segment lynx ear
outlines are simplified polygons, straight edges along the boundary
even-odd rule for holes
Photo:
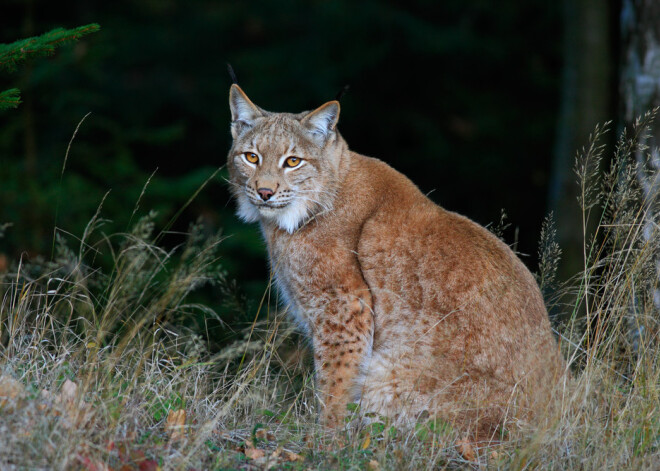
[[[339,116],[340,110],[340,105],[338,101],[330,101],[305,116],[301,122],[312,134],[314,138],[318,140],[322,144],[334,133]]]
[[[238,85],[234,84],[230,87],[229,101],[232,118],[232,134],[238,133],[240,128],[252,126],[255,119],[264,115],[259,108],[251,102],[247,96]]]

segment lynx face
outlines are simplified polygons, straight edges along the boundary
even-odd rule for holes
[[[333,183],[336,179],[337,161],[341,154],[336,137],[335,127],[339,112],[339,103],[331,102],[314,111],[297,114],[279,113],[270,113],[254,105],[237,86],[233,86],[230,93],[230,105],[232,113],[232,134],[234,141],[228,157],[228,167],[230,172],[232,191],[238,202],[238,215],[250,223],[262,219],[274,221],[281,229],[291,233],[319,212],[331,210],[334,201]]]

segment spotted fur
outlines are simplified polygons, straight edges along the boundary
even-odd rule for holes
[[[488,436],[506,420],[534,420],[544,410],[566,369],[550,327],[544,303],[534,278],[509,248],[480,225],[434,204],[407,178],[379,160],[353,153],[336,129],[340,103],[332,101],[311,112],[296,114],[267,112],[253,104],[236,84],[230,90],[233,144],[228,156],[231,186],[238,203],[238,213],[245,221],[259,221],[268,247],[270,263],[280,289],[298,324],[311,337],[323,421],[332,428],[343,423],[347,402],[360,401],[363,411],[373,411],[407,423],[427,411],[477,435]],[[301,157],[303,164],[293,169],[282,167],[287,156]],[[244,156],[247,151],[259,155],[259,165],[249,165]],[[275,191],[266,202],[258,192],[264,186]]]

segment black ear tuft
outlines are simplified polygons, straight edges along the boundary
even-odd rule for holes
[[[347,84],[338,92],[335,98],[336,101],[340,101],[343,96],[349,91],[350,87],[351,86]]]
[[[235,73],[233,68],[230,63],[227,63],[228,72],[232,81],[233,84],[238,84],[238,81]]]

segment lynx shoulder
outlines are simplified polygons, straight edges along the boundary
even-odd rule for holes
[[[477,436],[486,436],[508,419],[534,420],[542,413],[565,370],[538,287],[532,275],[508,247],[480,225],[434,204],[407,178],[380,160],[353,153],[336,129],[341,106],[334,100],[311,112],[295,114],[268,112],[253,104],[236,84],[230,90],[232,146],[227,157],[231,186],[242,220],[259,223],[268,246],[269,260],[279,288],[297,323],[311,337],[322,420],[330,427],[341,425],[349,402],[360,402],[362,411],[372,411],[402,422],[411,422],[426,410]]]

